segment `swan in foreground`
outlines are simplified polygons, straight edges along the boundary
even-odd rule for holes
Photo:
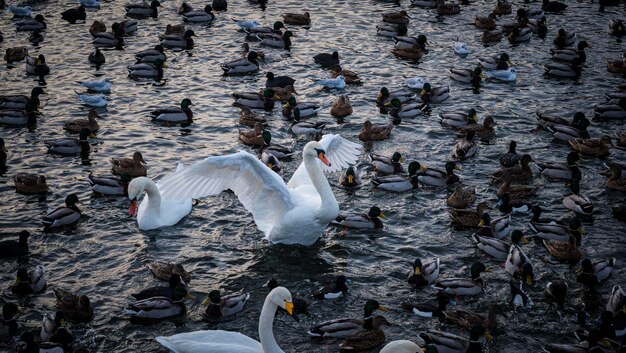
[[[223,191],[229,189],[235,193],[246,209],[250,211],[258,228],[265,233],[265,238],[272,243],[311,245],[320,237],[324,230],[339,214],[339,207],[332,190],[322,171],[336,172],[356,163],[361,145],[351,142],[338,135],[327,134],[319,142],[313,141],[306,144],[302,152],[303,161],[287,184],[279,176],[252,154],[242,151],[231,155],[210,157],[165,177],[159,184],[159,190],[166,199],[195,199],[218,194]]]
[[[293,313],[293,305],[291,293],[285,287],[276,287],[267,296],[261,311],[259,322],[259,332],[260,342],[253,339],[240,333],[220,330],[208,330],[183,333],[167,337],[161,336],[155,338],[160,344],[177,353],[285,353],[278,345],[273,334],[273,320],[278,307],[285,309],[291,316]]]

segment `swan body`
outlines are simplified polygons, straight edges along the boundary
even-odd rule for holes
[[[155,184],[152,180],[146,177],[140,177],[132,180],[128,186],[128,196],[131,201],[131,205],[129,211],[132,217],[135,215],[136,203],[137,200],[145,191],[146,195],[139,206],[137,214],[137,222],[140,230],[148,230],[176,224],[185,216],[191,212],[192,202],[191,198],[171,198],[163,197],[159,188],[159,184]]]

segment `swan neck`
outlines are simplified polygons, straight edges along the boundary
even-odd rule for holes
[[[307,171],[313,184],[320,196],[321,200],[320,210],[325,211],[329,211],[335,210],[338,214],[338,205],[333,192],[327,180],[320,167],[316,157],[308,155],[305,155],[303,159]],[[328,216],[334,219],[337,215],[335,214]]]
[[[277,307],[278,306],[271,301],[271,297],[269,294],[265,300],[260,316],[259,323],[259,335],[261,344],[263,349],[263,353],[285,353],[278,345],[273,334],[273,323]]]
[[[161,195],[156,184],[151,180],[146,178],[145,183],[144,190],[148,197],[148,209],[160,210],[161,200]]]

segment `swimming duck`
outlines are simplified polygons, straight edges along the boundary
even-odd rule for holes
[[[390,134],[393,129],[393,124],[389,123],[382,123],[372,124],[372,121],[366,120],[363,125],[359,132],[358,138],[362,141],[378,141],[383,140],[389,138]]]
[[[590,137],[589,133],[586,128],[590,125],[590,121],[583,117],[583,119],[576,122],[571,125],[561,125],[555,124],[547,128],[553,135],[555,139],[566,142],[571,140],[580,138],[583,139],[589,139]]]
[[[583,112],[576,112],[571,120],[559,116],[555,116],[538,112],[536,115],[538,125],[543,128],[547,130],[557,125],[571,127],[578,129],[581,128],[581,125],[588,126],[590,123]]]
[[[81,94],[77,92],[76,93],[77,95],[81,101],[83,103],[88,106],[93,107],[105,107],[108,103],[107,98],[108,97],[103,94]]]
[[[14,6],[8,5],[7,8],[14,16],[15,18],[24,17],[31,17],[32,13],[32,8],[29,6]]]
[[[404,192],[413,189],[417,188],[419,185],[418,172],[421,170],[425,170],[418,162],[412,161],[409,165],[407,169],[409,174],[408,176],[393,176],[379,177],[372,179],[372,184],[377,188],[397,192]]]
[[[561,308],[563,308],[566,299],[568,288],[569,287],[565,281],[558,279],[554,279],[549,282],[546,286],[546,298],[554,302]]]
[[[511,235],[511,243],[501,240],[494,238],[482,236],[476,233],[472,234],[472,239],[476,244],[478,248],[482,250],[489,255],[497,259],[502,260],[506,260],[509,254],[510,249],[512,244],[518,244],[521,242],[526,245],[528,242],[520,230],[514,230]]]
[[[262,33],[272,33],[280,35],[282,35],[282,33],[281,29],[287,29],[282,21],[275,21],[272,27],[251,26],[248,28],[243,28],[244,32],[248,35],[251,36]]]
[[[383,23],[384,22],[396,24],[408,24],[411,18],[406,11],[403,10],[398,12],[393,12],[383,13],[381,14]]]
[[[246,59],[239,59],[222,64],[222,70],[224,70],[224,75],[230,75],[247,74],[259,71],[259,63],[257,60],[257,54],[255,51],[251,51]]]
[[[323,67],[330,67],[334,65],[340,65],[340,61],[339,56],[337,51],[335,51],[331,53],[323,53],[317,54],[313,57],[315,62],[319,64]]]
[[[538,164],[541,174],[545,177],[550,181],[559,181],[557,180],[572,181],[572,172],[570,168],[576,164],[576,162],[580,160],[580,157],[578,153],[574,151],[567,154],[566,164],[554,163],[550,163]]]
[[[237,92],[232,94],[232,96],[235,100],[235,106],[244,106],[255,109],[264,109],[265,111],[269,111],[273,110],[274,106],[274,99],[278,99],[273,89],[265,89],[262,94],[254,92]]]
[[[495,131],[494,126],[495,128],[496,122],[492,116],[488,116],[484,119],[482,124],[473,124],[457,127],[462,131],[466,133],[473,132],[474,134],[482,139],[490,139],[494,137]]]
[[[576,36],[575,32],[567,32],[562,28],[558,30],[557,35],[554,40],[553,42],[555,46],[559,49],[562,49],[568,47],[573,47],[575,43]]]
[[[350,101],[347,95],[339,96],[331,108],[330,113],[333,116],[341,118],[353,114],[353,109],[351,105]]]
[[[258,115],[252,111],[249,107],[245,106],[241,106],[240,111],[239,124],[254,127],[258,123],[265,125],[267,124],[267,120],[263,117]]]
[[[511,195],[507,192],[505,192],[498,203],[498,207],[499,211],[506,214],[518,212],[516,213],[525,213],[529,212],[532,206],[520,200],[512,200]],[[507,178],[511,178],[511,176],[507,176]]]
[[[576,48],[551,49],[550,51],[552,56],[552,59],[560,61],[569,62],[573,62],[574,58],[578,58],[580,63],[586,63],[586,56],[585,49],[591,46],[584,40],[579,42]]]
[[[128,196],[128,185],[131,180],[130,174],[126,173],[122,173],[120,178],[101,177],[95,177],[91,172],[88,176],[88,182],[93,192],[101,195],[120,196]]]
[[[546,239],[543,240],[544,245],[548,253],[558,261],[566,262],[575,263],[582,257],[582,253],[576,244],[577,241],[575,237],[569,235],[567,241],[548,240]]]
[[[271,133],[265,129],[262,134],[264,142],[263,146],[261,148],[261,153],[266,153],[274,156],[279,159],[284,159],[290,157],[293,153],[292,149],[284,145],[276,144],[271,143]]]
[[[13,47],[11,48],[7,48],[5,52],[4,58],[7,62],[8,63],[20,61],[24,60],[28,55],[28,51],[26,47]]]
[[[342,186],[347,187],[355,187],[360,186],[362,182],[359,174],[357,169],[353,166],[349,166],[340,176],[339,181]]]
[[[510,61],[509,55],[507,53],[503,53],[496,57],[478,57],[477,59],[479,66],[486,70],[506,70],[512,65]]]
[[[286,31],[280,37],[276,37],[276,35],[272,34],[258,34],[255,36],[261,40],[260,45],[268,46],[274,48],[290,50],[292,44],[291,39],[294,35],[292,31]]]
[[[395,48],[413,48],[416,44],[423,53],[427,53],[426,45],[430,44],[427,39],[426,35],[421,34],[416,37],[406,36],[397,36],[391,37],[395,43]]]
[[[435,1],[431,0],[411,0],[411,6],[413,6],[425,8],[434,8],[435,6]]]
[[[385,342],[386,338],[382,328],[385,325],[389,325],[389,323],[385,317],[381,316],[375,316],[370,320],[365,320],[365,322],[362,329],[346,337],[343,342],[338,345],[341,351],[357,352],[361,351],[370,350],[381,345]]]
[[[460,227],[469,228],[478,228],[486,209],[488,208],[488,204],[486,202],[482,202],[477,205],[476,210],[456,209],[449,209],[448,212],[451,218],[452,223],[456,226]]]
[[[12,240],[6,240],[0,241],[0,258],[18,257],[27,255],[29,251],[28,246],[28,237],[31,235],[29,231],[24,230],[19,233],[18,241]]]
[[[42,323],[42,327],[40,335],[42,341],[47,342],[65,343],[70,344],[74,339],[74,338],[70,331],[65,327],[65,317],[63,312],[57,311],[54,316],[50,313],[45,314]]]
[[[498,0],[494,9],[492,13],[499,16],[510,14],[512,13],[512,7],[510,3],[506,1],[502,0]]]
[[[2,311],[2,317],[0,317],[0,338],[5,340],[15,335],[18,329],[18,325],[15,317],[18,313],[18,309],[17,305],[13,303],[8,302],[3,304]]]
[[[611,294],[607,302],[606,308],[605,310],[617,315],[624,312],[624,308],[626,305],[626,295],[620,285],[615,285],[612,289]]]
[[[153,0],[149,3],[144,1],[140,3],[126,4],[124,6],[127,15],[133,17],[131,16],[140,17],[152,17],[156,18],[158,15],[158,7],[162,7],[158,0]]]
[[[140,291],[141,292],[130,294],[137,300],[141,300],[150,298],[155,297],[166,297],[172,299],[174,295],[174,289],[179,287],[178,291],[182,292],[186,291],[186,287],[182,277],[176,274],[171,274],[168,281],[169,285],[167,286],[156,286],[150,287]]]
[[[38,114],[36,111],[37,108],[35,102],[31,101],[28,101],[25,106],[25,110],[0,110],[0,124],[4,125],[15,126],[31,126],[36,124]]]
[[[370,153],[371,163],[377,172],[385,174],[392,174],[403,173],[404,169],[401,163],[405,160],[399,152],[394,152],[391,158],[378,154]]]
[[[408,29],[405,24],[394,24],[382,22],[376,25],[377,35],[389,38],[400,37],[407,36]]]
[[[245,130],[239,129],[239,138],[244,144],[252,146],[259,146],[259,147],[263,145],[263,139],[261,135],[263,131],[263,127],[262,123],[256,123],[253,130]]]
[[[534,231],[538,231],[533,225],[545,226],[554,225],[563,225],[563,222],[561,220],[557,220],[550,218],[542,218],[541,215],[543,210],[540,206],[536,205],[531,208],[531,212],[533,215],[530,222],[530,226]]]
[[[432,87],[429,83],[425,83],[421,92],[420,95],[422,102],[427,103],[439,103],[449,98],[449,86],[444,86]]]
[[[194,41],[192,37],[196,36],[193,30],[188,29],[182,36],[177,34],[163,35],[159,35],[160,43],[163,47],[173,49],[178,49],[182,50],[187,49],[192,49],[194,46]]]
[[[606,135],[599,139],[575,139],[568,141],[572,149],[582,154],[595,157],[602,158],[609,156],[610,150],[610,146],[613,146],[613,144],[610,136]]]
[[[523,282],[528,285],[532,285],[534,277],[534,273],[532,265],[530,262],[530,260],[520,247],[516,244],[512,244],[509,250],[505,263],[505,271],[514,276],[520,276]]]
[[[597,105],[594,110],[594,114],[596,119],[607,120],[615,120],[617,121],[626,119],[626,102],[626,98],[620,98],[616,101],[612,100],[604,104]]]
[[[475,26],[479,29],[488,30],[492,30],[496,28],[496,16],[497,15],[492,12],[487,16],[479,16],[477,15],[474,22]]]
[[[64,155],[73,155],[81,153],[88,153],[90,150],[90,145],[88,139],[90,137],[95,137],[88,129],[84,128],[79,132],[79,139],[71,138],[64,138],[53,140],[45,140],[44,144],[48,149],[48,153],[54,153]]]
[[[435,2],[437,14],[441,16],[444,15],[455,15],[460,13],[460,5],[453,3],[446,3],[445,0],[436,0]]]
[[[471,331],[472,328],[476,326],[484,326],[489,329],[497,328],[497,314],[500,312],[498,308],[495,304],[491,304],[486,315],[462,309],[456,309],[446,310],[444,314],[443,319],[447,322],[454,324]]]
[[[532,32],[542,39],[546,37],[548,29],[547,24],[547,20],[545,16],[542,16],[538,18],[528,18],[527,20],[527,24],[529,28],[530,28]]]
[[[593,273],[600,282],[607,280],[614,268],[616,262],[615,258],[606,259],[593,262],[588,258],[584,258],[580,267],[577,271],[577,273]]]
[[[420,337],[427,343],[427,347],[432,346],[436,347],[436,352],[456,353],[475,352],[482,352],[482,345],[479,341],[480,337],[484,337],[488,340],[492,340],[493,338],[484,326],[480,325],[472,328],[471,330],[469,339],[453,334],[447,332],[430,329],[426,332],[420,333]]]
[[[621,147],[626,147],[626,131],[622,131],[620,132],[616,132],[617,141],[617,145]]]
[[[419,181],[424,184],[432,186],[439,186],[437,187],[453,185],[461,180],[458,175],[454,174],[454,170],[461,170],[457,163],[452,161],[448,161],[445,165],[445,171],[440,170],[431,168],[426,168],[419,177]]]
[[[530,28],[514,28],[508,35],[508,39],[510,43],[514,44],[526,42],[530,40],[532,36],[532,32]]]
[[[580,177],[573,177],[570,183],[570,189],[573,193],[563,198],[563,205],[568,209],[580,215],[590,217],[588,216],[592,216],[593,209],[594,207],[592,202],[585,196],[580,194],[580,185],[579,187]],[[578,167],[574,167],[571,169],[578,169]],[[577,173],[573,171],[572,174]]]
[[[182,14],[183,19],[185,22],[200,23],[212,22],[215,18],[215,16],[212,12],[213,9],[212,6],[207,4],[202,11],[189,11]]]
[[[458,82],[467,83],[471,83],[475,87],[479,87],[482,80],[483,75],[481,67],[477,67],[472,70],[468,69],[455,69],[457,68],[450,69],[451,73],[450,78]]]
[[[63,289],[59,288],[55,288],[53,289],[56,299],[56,305],[57,311],[62,313],[67,320],[75,322],[86,322],[90,321],[93,315],[93,308],[91,307],[89,298],[85,295],[81,295],[79,296]]]
[[[93,51],[93,52],[89,54],[88,58],[89,62],[90,62],[98,66],[103,65],[106,61],[106,59],[103,53],[97,48]]]
[[[112,172],[116,175],[120,175],[126,173],[132,178],[143,176],[147,176],[147,172],[144,164],[146,164],[140,151],[135,151],[132,158],[111,158],[110,161],[112,165]]]
[[[366,319],[371,320],[374,312],[377,310],[383,311],[387,311],[388,309],[381,305],[375,300],[367,300],[364,306],[364,319],[345,318],[326,321],[314,326],[307,332],[310,336],[317,337],[326,337],[330,338],[335,337],[344,337],[349,336],[363,328]]]
[[[446,112],[439,115],[442,124],[451,127],[462,127],[475,124],[478,122],[477,114],[475,108],[470,108],[467,113],[455,112]]]
[[[282,15],[284,23],[292,25],[296,25],[305,26],[310,25],[311,21],[310,15],[308,11],[303,13],[286,13]]]
[[[569,220],[567,225],[556,224],[556,221],[550,220],[541,220],[541,222],[530,221],[530,228],[538,234],[536,236],[542,239],[553,240],[564,242],[568,242],[572,237],[576,239],[577,244],[579,244],[583,230],[579,218],[576,216]]]
[[[64,129],[70,132],[75,133],[79,133],[83,128],[87,128],[91,133],[96,133],[99,129],[99,125],[96,119],[100,118],[96,111],[90,110],[88,114],[88,119],[76,119],[64,122]]]
[[[618,19],[611,19],[609,22],[608,27],[608,31],[609,35],[620,37],[625,35],[626,33],[626,28],[622,20]]]
[[[478,228],[478,229],[475,234],[481,235],[482,236],[494,238],[494,234],[493,230],[491,226],[491,218],[488,212],[485,212],[481,215],[479,215],[479,221],[478,223],[473,225],[474,226]]]
[[[346,84],[351,84],[358,85],[362,84],[362,82],[357,73],[353,71],[349,70],[345,70],[339,65],[334,65],[332,66],[331,67],[331,75],[330,73],[331,78],[336,78],[339,76],[343,76],[345,80]]]
[[[476,200],[475,187],[466,187],[460,186],[455,189],[452,195],[447,198],[447,205],[451,207],[461,209],[465,208]]]
[[[43,218],[42,222],[47,230],[48,229],[70,225],[76,223],[80,219],[82,215],[80,210],[76,205],[79,201],[79,200],[76,194],[69,194],[65,199],[65,205],[48,212],[46,216]]]
[[[23,267],[19,268],[17,272],[15,281],[11,289],[12,293],[20,296],[24,296],[32,293],[37,294],[43,292],[46,288],[46,279],[44,267],[38,264],[35,268],[29,271]]]
[[[75,24],[78,20],[85,21],[86,19],[86,13],[84,5],[80,5],[76,8],[72,8],[62,12],[61,14],[62,18],[71,24]]]
[[[447,309],[447,305],[456,303],[447,295],[445,294],[438,294],[436,297],[437,301],[437,305],[425,304],[419,304],[415,303],[407,302],[402,303],[402,307],[406,310],[411,312],[421,317],[428,318],[432,318],[436,317],[443,318],[446,316]]]
[[[184,13],[190,12],[194,10],[193,7],[186,2],[183,2],[179,8],[178,9],[178,14],[181,15],[186,14]]]
[[[163,68],[167,67],[167,64],[160,59],[157,59],[153,62],[139,62],[135,64],[128,66],[129,77],[134,78],[146,78],[161,79],[163,76]]]
[[[210,291],[206,300],[201,304],[208,305],[204,313],[204,317],[210,319],[214,319],[231,316],[243,310],[246,303],[250,297],[250,293],[245,292],[242,290],[239,292],[224,296],[223,297],[218,289]]]
[[[45,75],[50,74],[50,69],[46,62],[45,56],[41,53],[36,59],[31,57],[26,57],[25,64],[26,62],[26,73],[31,75],[35,75],[39,76],[40,80],[43,81]]]
[[[23,173],[17,173],[13,178],[15,183],[16,191],[21,194],[29,195],[42,194],[46,194],[49,190],[46,180],[44,175],[29,174]]]
[[[271,87],[272,90],[274,90],[275,94],[277,100],[287,103],[291,98],[298,94],[292,85],[289,85],[284,88],[278,87]],[[260,95],[261,93],[262,95],[265,89],[263,88],[259,90]]]
[[[181,101],[180,107],[160,108],[156,110],[151,111],[149,115],[155,121],[170,124],[192,124],[193,113],[190,108],[191,105],[193,105],[190,99],[186,98]]]
[[[166,35],[176,35],[183,36],[186,31],[186,28],[184,24],[180,24],[174,25],[168,24],[163,34]]]
[[[300,118],[305,118],[310,117],[316,115],[320,107],[317,103],[307,102],[297,102],[295,97],[291,96],[285,105],[282,111],[283,116],[287,118],[291,118],[296,108],[299,109]]]
[[[533,178],[533,174],[531,169],[528,164],[533,161],[531,156],[527,154],[523,154],[520,160],[520,165],[515,165],[511,167],[500,169],[502,170],[497,171],[492,174],[492,178],[498,180],[498,179],[502,180],[506,176],[511,178],[515,181],[525,181]]]
[[[112,32],[103,32],[92,33],[93,38],[93,44],[97,47],[112,47],[121,48],[124,43],[124,34],[123,29],[119,23],[116,22],[112,24]]]
[[[621,191],[626,191],[626,177],[622,175],[622,170],[620,166],[613,163],[610,167],[611,175],[605,182],[605,186],[610,189]]]
[[[391,52],[395,56],[400,59],[408,60],[417,62],[424,54],[424,53],[417,44],[410,47],[402,47],[400,48],[396,47],[392,48]]]
[[[46,29],[47,27],[44,16],[40,14],[37,14],[34,19],[29,18],[27,19],[20,20],[15,23],[17,27],[17,31],[41,31]]]
[[[485,30],[482,35],[481,38],[482,42],[486,44],[491,43],[497,42],[501,41],[503,35],[501,31],[497,30]]]
[[[339,275],[336,279],[334,284],[329,284],[319,289],[313,293],[313,297],[320,300],[327,299],[335,299],[346,295],[348,290],[346,283],[348,283],[347,278],[343,275]]]
[[[275,76],[273,72],[269,71],[271,72],[267,72],[266,77],[267,79],[265,83],[265,87],[268,88],[280,87],[283,88],[290,85],[293,86],[296,80],[288,76]]]
[[[382,229],[384,225],[380,218],[386,218],[382,211],[377,206],[372,206],[367,214],[355,214],[349,215],[340,213],[333,223],[346,228],[373,229]]]
[[[343,76],[340,75],[335,78],[327,79],[320,79],[315,81],[315,84],[323,86],[324,88],[331,89],[337,89],[341,90],[345,88],[346,84],[345,79]]]
[[[155,277],[161,280],[165,281],[169,281],[173,273],[174,274],[179,275],[185,283],[189,283],[191,278],[190,273],[186,271],[182,265],[169,262],[159,261],[155,261],[148,264],[148,267]]]
[[[435,258],[430,260],[423,263],[420,258],[416,258],[412,265],[412,270],[409,274],[407,278],[407,282],[411,285],[417,287],[423,287],[428,285],[432,285],[438,278],[440,269],[440,258]]]
[[[551,12],[555,13],[564,11],[567,7],[567,4],[562,3],[557,1],[543,0],[542,5],[542,10],[546,12]]]
[[[296,107],[293,111],[293,120],[290,126],[291,132],[297,135],[312,134],[321,134],[326,125],[326,123],[305,121],[301,121],[301,111],[299,107]]]
[[[578,79],[581,75],[582,71],[581,63],[579,58],[574,58],[571,62],[563,64],[553,63],[555,64],[546,64],[544,68],[545,75],[552,77],[561,78]]]
[[[94,20],[94,21],[90,27],[89,29],[89,33],[93,36],[98,33],[106,32],[106,27],[105,23],[97,20]]]
[[[6,109],[25,110],[27,102],[31,101],[38,108],[40,104],[39,96],[42,94],[46,94],[42,87],[37,86],[32,89],[30,96],[24,95],[4,95],[0,96],[0,109]]]
[[[431,286],[437,290],[449,294],[458,296],[467,295],[475,295],[481,293],[483,290],[483,281],[480,275],[483,272],[492,272],[485,265],[479,262],[475,262],[471,267],[471,279],[463,278],[451,278],[441,279]]]
[[[269,153],[264,151],[261,155],[261,161],[272,170],[277,173],[281,172],[282,166],[279,160],[273,155]]]
[[[184,315],[186,312],[186,305],[182,302],[187,292],[181,287],[175,287],[172,299],[165,297],[154,297],[137,301],[126,308],[125,312],[131,316],[131,322],[140,323],[150,323],[159,320]]]
[[[128,19],[121,22],[120,23],[120,27],[124,35],[129,35],[137,31],[138,27],[139,21],[132,19]]]
[[[406,90],[402,90],[390,92],[387,87],[382,87],[379,92],[376,99],[377,105],[383,106],[395,98],[399,99],[401,103],[405,103],[415,97],[413,92]]]
[[[499,198],[503,198],[504,194],[508,193],[513,201],[514,200],[528,199],[536,195],[536,194],[539,189],[539,187],[524,185],[511,185],[513,180],[510,175],[506,175],[506,176],[502,178],[502,185],[498,189],[497,194]]]
[[[452,157],[458,159],[465,159],[470,158],[476,154],[478,148],[476,143],[473,139],[475,135],[473,131],[469,131],[463,138],[459,139],[453,147],[452,153]]]
[[[479,229],[476,233],[482,236],[488,236],[496,238],[501,240],[505,238],[509,235],[510,231],[511,218],[510,214],[506,214],[492,220],[488,213],[484,212],[478,224]]]
[[[153,49],[149,49],[141,51],[135,54],[135,59],[136,57],[137,62],[152,63],[156,62],[156,60],[160,60],[165,63],[166,59],[166,55],[164,52],[164,47],[159,44],[155,45]]]

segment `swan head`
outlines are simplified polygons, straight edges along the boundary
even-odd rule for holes
[[[326,165],[330,167],[331,163],[330,162],[325,155],[325,151],[320,143],[316,141],[310,141],[305,147],[303,153],[303,157],[311,157],[318,158]]]
[[[269,293],[268,298],[273,304],[286,310],[290,314],[288,315],[293,315],[293,302],[291,294],[287,288],[281,287],[276,287]]]
[[[136,215],[137,207],[137,201],[141,196],[144,192],[147,184],[147,177],[139,177],[134,179],[129,183],[128,188],[128,197],[131,201],[129,208],[129,213],[132,218]]]

